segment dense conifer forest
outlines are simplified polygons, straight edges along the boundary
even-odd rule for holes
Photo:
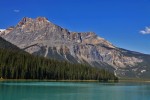
[[[41,79],[60,80],[107,80],[117,80],[118,78],[113,74],[107,71],[96,68],[91,67],[86,65],[69,63],[70,62],[63,62],[52,59],[44,58],[45,57],[34,56],[27,53],[21,52],[12,51],[5,49],[0,49],[0,77],[2,77],[4,79]]]

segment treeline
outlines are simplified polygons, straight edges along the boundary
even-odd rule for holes
[[[74,64],[66,62],[62,62],[55,60],[42,57],[35,56],[25,53],[11,51],[4,49],[0,49],[0,77],[4,78],[5,79],[42,79],[61,80],[105,80],[103,81],[112,80],[117,80],[118,78],[113,74],[107,71],[98,69],[99,68],[95,68],[80,64]]]

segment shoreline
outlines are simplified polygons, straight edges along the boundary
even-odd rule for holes
[[[37,82],[35,81],[39,82],[37,81],[50,82],[96,82],[105,83],[104,81],[94,80],[49,80],[43,79],[45,80],[33,79],[0,79],[0,83],[2,81],[33,81]],[[111,83],[112,82],[116,83],[123,82],[145,82],[150,83],[150,79],[144,79],[146,80],[142,79],[144,80],[140,79],[142,80],[138,79],[140,80],[136,79],[121,79],[117,81],[112,80],[108,80],[106,83]]]
[[[37,81],[50,82],[99,82],[99,80],[45,80],[31,79],[0,79],[0,81]]]

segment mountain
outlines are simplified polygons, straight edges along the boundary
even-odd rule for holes
[[[115,46],[111,43],[104,39],[98,36],[93,32],[71,32],[68,30],[54,24],[48,21],[48,19],[44,17],[39,17],[35,19],[24,17],[15,27],[11,27],[0,33],[0,36],[24,50],[32,54],[42,56],[44,57],[57,59],[62,61],[66,61],[74,63],[83,63],[89,65],[107,69],[107,70],[112,71],[114,72],[116,76],[123,78],[150,78],[150,64],[149,66],[150,56],[145,54],[144,54],[119,48]]]

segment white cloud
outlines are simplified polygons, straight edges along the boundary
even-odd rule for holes
[[[13,11],[13,12],[18,13],[21,11],[17,9],[16,9],[14,10]]]
[[[140,33],[145,34],[150,34],[150,27],[146,27],[145,29],[140,31]]]

